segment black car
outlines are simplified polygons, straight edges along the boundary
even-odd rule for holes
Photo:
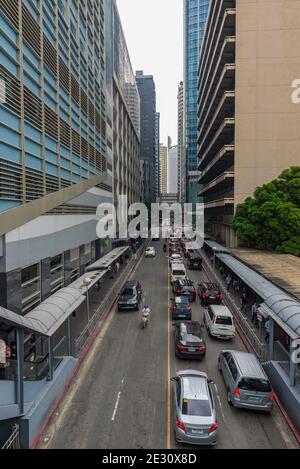
[[[118,302],[117,300],[118,307],[118,311],[125,310],[139,310],[139,304],[142,298],[142,291],[141,284],[137,281],[128,281],[124,286],[119,295]]]
[[[202,336],[202,332],[200,323],[195,321],[183,321],[175,325],[174,335],[175,349],[175,355],[178,357],[192,359],[190,358],[200,359],[204,358],[206,354],[206,344]]]
[[[178,297],[180,296],[176,297],[172,300],[171,310],[172,314],[172,320],[191,320],[192,318],[192,313],[191,308],[188,297]]]
[[[187,264],[188,269],[193,270],[202,270],[202,260],[201,256],[200,256],[195,253],[193,253],[189,256]]]
[[[184,279],[180,280],[176,280],[173,284],[173,292],[175,296],[184,296],[188,298],[190,302],[192,302],[196,301],[196,290],[193,281],[192,281],[188,279]]]
[[[201,283],[198,287],[198,295],[200,299],[202,305],[221,305],[223,300],[223,299],[220,288],[218,284],[209,282]]]

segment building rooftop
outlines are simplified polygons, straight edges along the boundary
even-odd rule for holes
[[[231,250],[232,254],[239,259],[267,278],[273,283],[295,297],[300,301],[300,258],[290,255],[246,249],[236,249]]]

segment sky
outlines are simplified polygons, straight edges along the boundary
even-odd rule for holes
[[[145,74],[154,76],[157,94],[157,111],[161,113],[160,141],[167,145],[167,137],[171,136],[173,145],[177,144],[177,102],[178,86],[183,77],[183,0],[117,0],[118,7],[126,40],[134,71],[143,70]]]

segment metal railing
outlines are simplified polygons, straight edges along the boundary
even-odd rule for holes
[[[6,442],[2,447],[1,449],[3,450],[8,449],[20,449],[20,436],[19,425],[15,424],[12,427],[12,433]]]
[[[102,317],[108,310],[117,297],[118,293],[121,289],[128,275],[135,265],[139,260],[143,254],[145,250],[145,243],[140,248],[135,259],[134,255],[125,267],[119,278],[118,278],[116,282],[106,295],[96,311],[90,319],[88,323],[75,341],[75,351],[75,356],[79,357],[83,351],[87,344],[90,338],[95,331],[100,322]]]
[[[223,295],[223,300],[225,304],[229,307],[233,314],[235,322],[238,327],[246,337],[253,350],[261,362],[265,362],[267,358],[267,348],[266,343],[262,341],[260,337],[257,334],[256,329],[253,328],[229,294],[225,286],[220,281],[220,279],[213,270],[210,268],[208,263],[203,252],[202,251],[203,259],[203,267],[205,272],[209,279],[213,276],[215,282],[219,284]]]

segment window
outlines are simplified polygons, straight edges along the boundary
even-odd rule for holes
[[[61,254],[51,258],[50,262],[51,284],[51,293],[55,292],[64,286],[64,278],[63,259],[63,255]]]
[[[247,378],[243,378],[239,383],[238,388],[244,390],[248,391],[263,392],[267,392],[265,393],[271,392],[271,387],[269,381],[264,379]]]
[[[183,415],[194,416],[198,416],[207,417],[212,415],[212,411],[210,403],[208,399],[204,400],[188,399],[183,399],[182,404],[182,413]]]
[[[238,375],[238,371],[232,357],[231,357],[228,362],[228,365],[234,380],[236,381]]]
[[[40,303],[41,298],[40,275],[40,264],[36,264],[21,270],[22,294],[22,311],[24,314],[27,313]]]

